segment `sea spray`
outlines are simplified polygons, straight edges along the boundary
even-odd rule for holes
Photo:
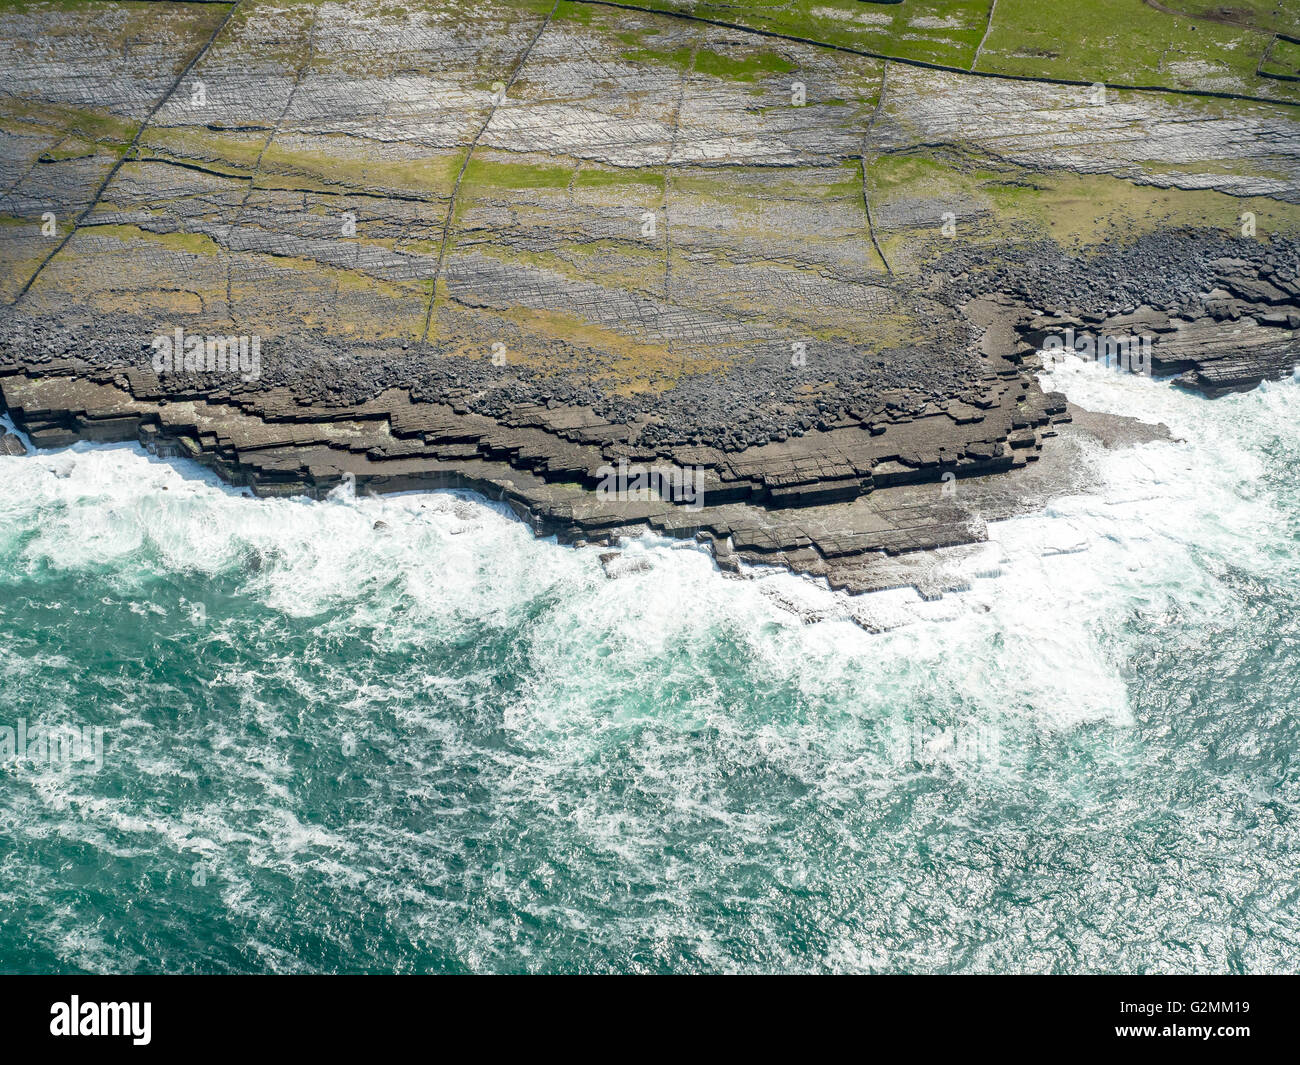
[[[977,970],[1280,969],[1292,955],[1287,885],[1300,852],[1296,649],[1300,644],[1299,386],[1293,381],[1210,402],[1149,379],[1066,362],[1044,380],[1083,406],[1167,423],[1176,440],[1081,452],[1099,487],[989,528],[990,542],[968,561],[970,590],[930,602],[905,589],[851,600],[803,577],[767,570],[730,580],[694,545],[645,536],[623,546],[646,566],[608,581],[593,550],[540,541],[501,508],[455,492],[324,501],[252,499],[190,466],[125,447],[78,447],[0,462],[0,690],[32,720],[106,727],[113,743],[101,773],[57,773],[18,761],[7,766],[0,812],[13,843],[0,867],[0,905],[38,910],[46,919],[0,933],[5,970],[166,968],[170,971]],[[878,634],[853,623],[860,610],[891,620]]]

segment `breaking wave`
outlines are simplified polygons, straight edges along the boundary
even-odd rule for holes
[[[990,528],[990,543],[966,562],[970,589],[929,603],[907,589],[852,600],[808,579],[766,570],[731,578],[695,545],[648,536],[626,544],[617,579],[607,578],[596,550],[537,540],[502,508],[461,492],[264,501],[134,447],[87,446],[0,460],[0,721],[105,727],[104,767],[0,761],[0,818],[11,841],[0,860],[0,966],[3,971],[512,971],[607,970],[1152,971],[1293,969],[1300,686],[1300,380],[1210,402],[1163,383],[1078,362],[1055,367],[1048,384],[1084,407],[1168,424],[1174,440],[1086,453],[1100,487]]]

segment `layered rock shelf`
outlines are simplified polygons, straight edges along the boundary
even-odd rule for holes
[[[1078,448],[1147,439],[1161,431],[1077,411],[1039,385],[1040,350],[1139,344],[1138,368],[1214,397],[1289,375],[1300,360],[1300,98],[1276,78],[1179,73],[1166,92],[1117,90],[1025,75],[999,80],[816,40],[813,31],[773,35],[669,13],[566,1],[421,5],[240,0],[233,4],[26,4],[0,12],[0,131],[0,397],[36,447],[127,440],[199,461],[258,493],[286,495],[459,486],[505,500],[540,533],[601,544],[643,528],[707,542],[722,565],[781,564],[856,592],[903,583],[941,592],[947,579],[916,559],[980,541],[987,522],[1036,506],[1085,477]],[[608,494],[610,468],[681,470],[703,493]],[[245,352],[245,363],[159,358],[185,335]],[[1015,65],[1004,27],[980,27],[994,48],[969,60]],[[845,27],[869,5],[827,0]],[[1259,29],[1221,27],[1254,49]],[[889,18],[926,20],[903,4]]]

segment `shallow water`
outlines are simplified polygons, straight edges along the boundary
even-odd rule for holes
[[[1046,382],[1086,407],[1163,421],[1184,441],[1089,453],[1101,488],[1054,502],[1045,512],[990,526],[991,544],[967,565],[971,589],[927,604],[908,589],[852,601],[788,573],[729,580],[695,546],[648,537],[628,545],[649,567],[609,581],[594,550],[557,547],[482,500],[445,492],[307,502],[255,499],[132,447],[88,447],[0,460],[0,725],[104,727],[103,765],[11,757],[0,762],[0,971],[347,971],[768,970],[987,971],[1294,970],[1299,959],[1300,650],[1300,380],[1210,402],[1147,379],[1071,362]],[[850,609],[893,627],[871,634],[849,620]],[[793,600],[827,616],[811,625],[781,605]]]

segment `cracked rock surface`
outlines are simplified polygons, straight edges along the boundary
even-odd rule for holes
[[[980,540],[984,522],[1042,502],[1077,477],[1071,457],[1084,438],[1119,444],[1151,432],[1085,415],[1037,385],[1038,348],[1057,335],[1151,340],[1150,369],[1214,396],[1290,372],[1300,358],[1300,107],[1117,89],[1099,104],[1080,86],[972,77],[643,11],[523,0],[425,5],[241,0],[235,4],[30,4],[0,11],[0,300],[0,395],[37,447],[127,438],[202,461],[263,493],[324,493],[348,476],[377,489],[462,484],[508,500],[536,527],[569,540],[608,540],[643,525],[712,543],[720,563],[779,562],[855,590],[929,581],[906,556]],[[609,498],[604,471],[617,463],[699,471],[703,498]],[[201,337],[199,360],[159,362],[159,337]],[[257,365],[232,366],[213,353],[256,338]]]

